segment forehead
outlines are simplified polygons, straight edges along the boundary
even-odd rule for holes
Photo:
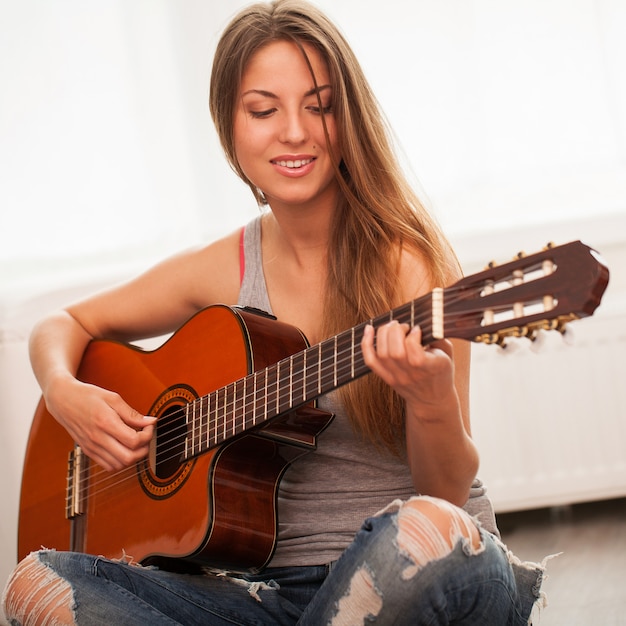
[[[287,41],[275,41],[266,45],[254,53],[246,65],[242,78],[241,91],[243,92],[249,88],[259,88],[255,83],[259,81],[271,82],[276,84],[291,85],[299,87],[306,83],[307,90],[314,86],[311,70],[304,55],[303,50],[310,63],[318,86],[329,83],[329,74],[327,64],[317,50],[309,44],[302,44],[302,48],[293,42]]]

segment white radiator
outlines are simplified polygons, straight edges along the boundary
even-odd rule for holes
[[[622,243],[606,247],[605,259],[611,272],[610,282],[601,305],[593,317],[571,323],[566,338],[556,332],[542,333],[539,347],[527,340],[512,340],[505,350],[495,346],[473,344],[471,401],[473,433],[481,454],[481,476],[498,512],[626,496],[626,245]]]

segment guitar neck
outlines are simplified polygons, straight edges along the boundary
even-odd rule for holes
[[[411,328],[418,324],[422,327],[422,343],[426,345],[442,334],[432,331],[440,322],[432,323],[432,319],[437,320],[438,315],[433,316],[431,312],[442,310],[441,299],[442,290],[436,290],[431,293],[354,327],[195,400],[186,406],[187,437],[184,455],[187,459],[202,453],[246,431],[308,403],[368,373],[369,369],[364,362],[360,344],[365,326],[369,323],[376,328],[393,320],[408,324]]]
[[[436,288],[432,292],[297,353],[266,368],[255,372],[186,405],[187,434],[184,457],[190,458],[222,443],[231,438],[312,401],[366,374],[369,370],[364,362],[360,345],[365,325],[370,324],[377,328],[394,320],[412,327],[420,325],[423,345],[444,337],[499,344],[509,336],[526,336],[532,338],[540,330],[562,329],[568,321],[591,315],[600,303],[609,278],[608,269],[593,249],[577,241],[557,247],[549,246],[542,251],[528,256],[520,254],[512,261],[503,265],[490,264],[483,272],[462,279],[447,289]]]

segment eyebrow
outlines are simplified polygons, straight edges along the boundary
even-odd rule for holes
[[[243,97],[250,94],[255,94],[274,99],[278,99],[278,96],[272,92],[260,89],[252,89],[243,93],[242,96]],[[317,87],[315,87],[310,90],[304,93],[304,97],[309,97],[316,94],[331,88],[331,84],[327,84]]]

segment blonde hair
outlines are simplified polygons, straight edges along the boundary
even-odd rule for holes
[[[270,3],[257,3],[241,11],[226,28],[217,46],[211,77],[210,109],[221,143],[232,168],[249,185],[259,204],[265,202],[262,193],[248,180],[238,164],[234,148],[233,119],[243,73],[251,57],[270,42],[284,40],[296,42],[306,59],[303,43],[312,46],[326,62],[332,86],[332,108],[341,148],[341,161],[334,165],[342,193],[333,223],[329,242],[327,288],[322,327],[324,336],[331,336],[399,305],[398,270],[402,248],[408,248],[425,259],[431,285],[443,285],[450,274],[454,258],[442,233],[403,175],[393,148],[387,123],[350,46],[335,25],[316,7],[302,0],[276,0]],[[402,451],[403,402],[390,387],[370,376],[343,387],[341,393],[351,420],[368,439],[395,452]]]

